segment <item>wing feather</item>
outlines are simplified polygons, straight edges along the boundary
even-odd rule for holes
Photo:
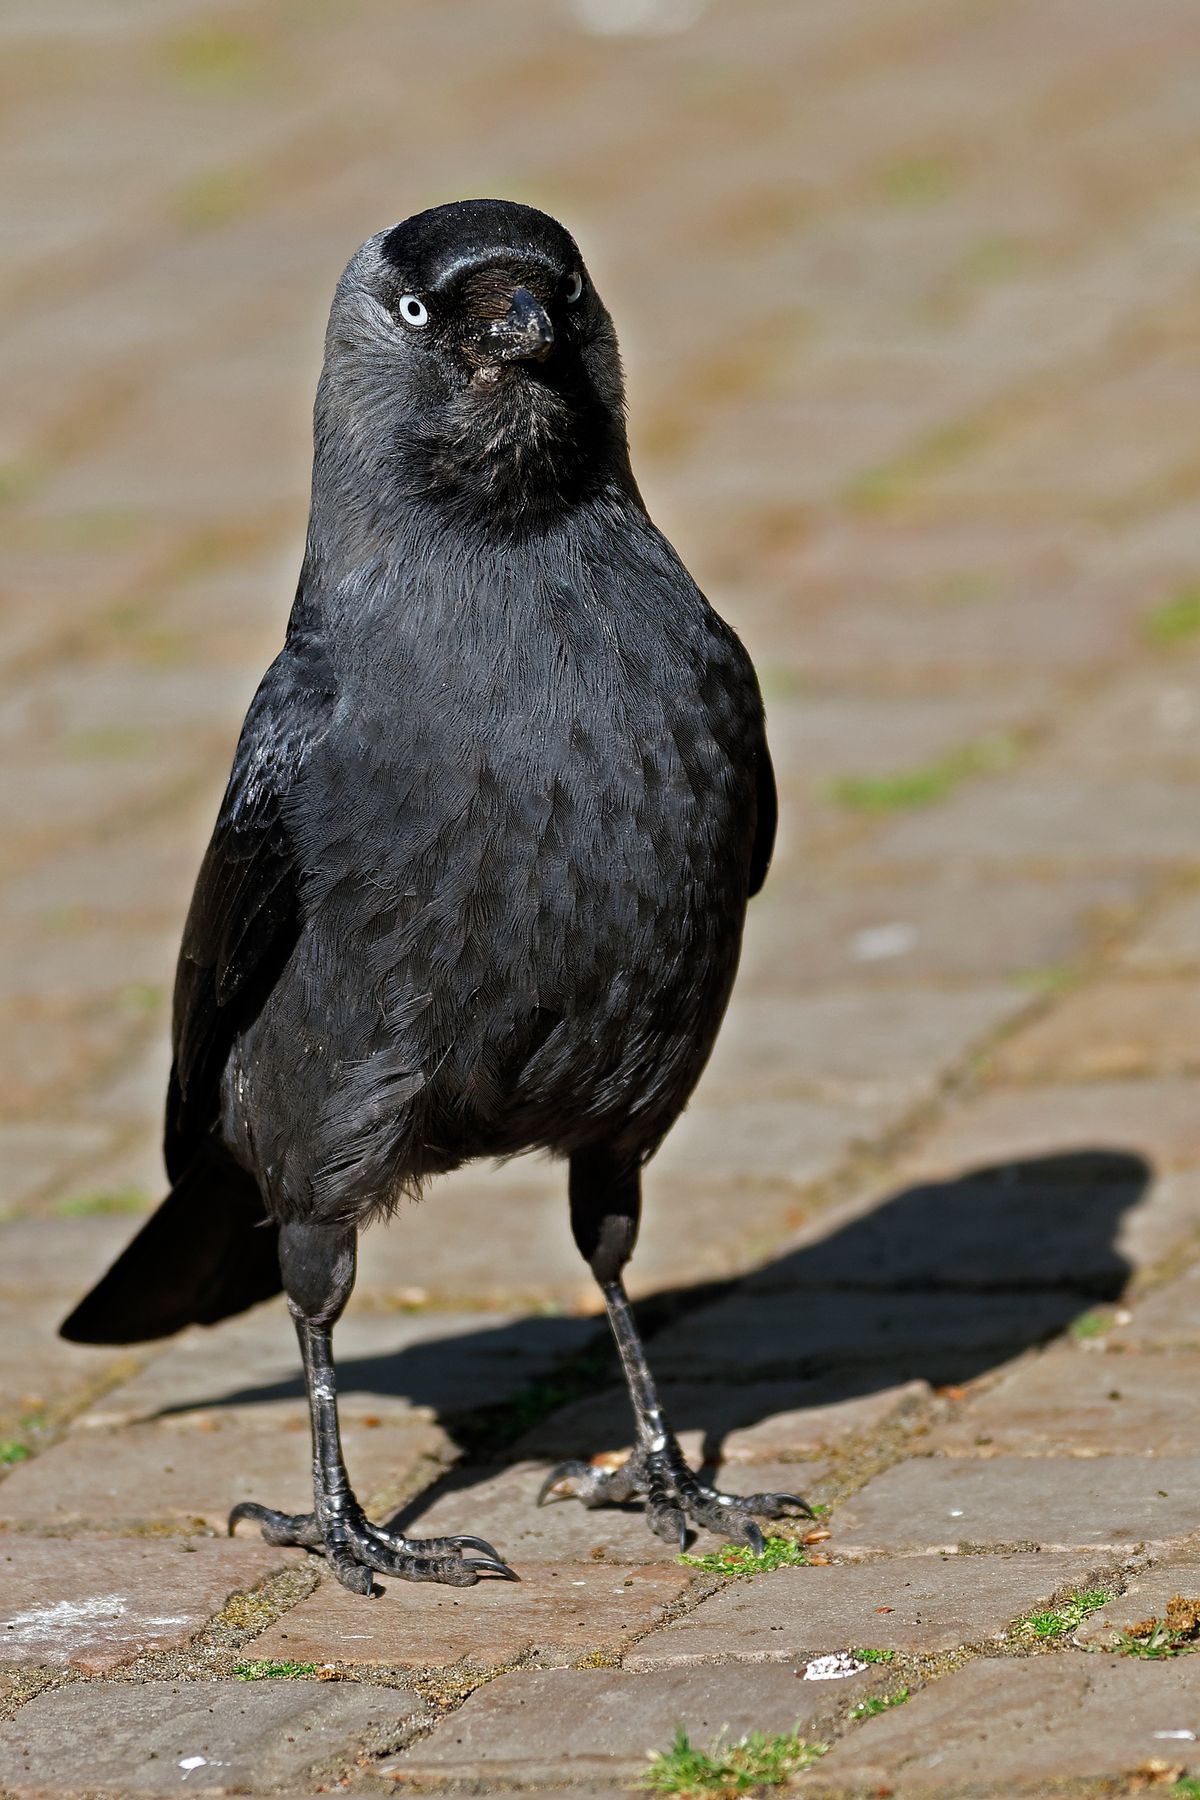
[[[760,743],[756,763],[756,797],[757,801],[755,837],[752,850],[748,894],[752,897],[760,891],[765,881],[774,849],[778,813],[777,790],[770,753],[764,736]]]
[[[336,698],[332,670],[318,632],[296,624],[294,617],[286,646],[265,676],[249,708],[214,831],[201,866],[185,926],[174,991],[173,1065],[167,1105],[165,1148],[168,1173],[176,1180],[209,1134],[217,1117],[221,1076],[235,1037],[262,1005],[292,949],[302,922],[298,859],[286,814],[287,801],[303,768],[326,731]]]

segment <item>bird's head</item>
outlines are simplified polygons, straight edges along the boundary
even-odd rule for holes
[[[632,487],[625,441],[623,387],[615,334],[571,235],[547,214],[516,203],[476,199],[433,208],[373,237],[357,251],[339,283],[331,315],[317,419],[319,457],[322,431],[369,464],[400,498],[427,500],[467,517],[509,528],[533,525],[609,481]]]

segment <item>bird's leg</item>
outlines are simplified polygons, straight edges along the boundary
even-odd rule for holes
[[[617,1470],[607,1471],[581,1460],[563,1463],[546,1478],[537,1503],[556,1498],[576,1497],[590,1508],[645,1495],[647,1523],[658,1536],[685,1547],[688,1521],[748,1544],[760,1554],[764,1538],[755,1518],[776,1519],[791,1516],[813,1516],[806,1502],[792,1494],[764,1493],[737,1497],[702,1482],[687,1464],[676,1437],[666,1421],[620,1273],[635,1243],[640,1212],[640,1172],[636,1165],[623,1164],[595,1151],[572,1156],[570,1170],[571,1219],[574,1237],[600,1285],[632,1402],[636,1431],[634,1454]]]
[[[384,1530],[368,1522],[350,1486],[340,1439],[331,1332],[349,1297],[356,1273],[356,1235],[353,1228],[287,1223],[280,1231],[280,1267],[301,1349],[312,1429],[314,1511],[294,1516],[251,1502],[242,1502],[229,1514],[230,1533],[241,1519],[255,1519],[268,1543],[306,1547],[324,1553],[342,1585],[362,1595],[373,1591],[372,1570],[408,1579],[462,1586],[475,1584],[482,1572],[517,1579],[484,1539],[466,1536],[414,1540]],[[463,1556],[466,1549],[481,1553],[474,1557]]]

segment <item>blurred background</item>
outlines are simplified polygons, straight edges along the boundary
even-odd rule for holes
[[[183,914],[247,700],[279,644],[299,565],[307,502],[310,409],[332,285],[363,237],[415,210],[462,195],[505,195],[549,209],[572,228],[616,320],[626,358],[635,466],[651,511],[759,662],[784,798],[780,859],[755,916],[730,1027],[691,1114],[654,1171],[641,1288],[740,1269],[788,1240],[854,1171],[880,1170],[948,1091],[982,1096],[976,1125],[945,1147],[942,1166],[1093,1141],[1101,1127],[1160,1160],[1200,1160],[1194,1067],[1200,1059],[1200,523],[1200,103],[1193,0],[104,0],[6,0],[0,26],[2,512],[3,1206],[11,1255],[30,1221],[62,1226],[46,1326],[160,1192],[158,1142],[172,970]],[[399,1302],[586,1304],[587,1282],[568,1240],[559,1173],[521,1166],[455,1178],[464,1237],[453,1269],[436,1262],[438,1198],[405,1217],[364,1277]],[[499,1197],[544,1213],[544,1262],[467,1226]],[[37,1395],[54,1397],[49,1348]]]

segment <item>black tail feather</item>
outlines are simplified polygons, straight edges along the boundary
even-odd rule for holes
[[[266,1217],[256,1182],[214,1148],[201,1153],[113,1265],[62,1324],[59,1334],[72,1341],[97,1344],[124,1344],[169,1336],[190,1323],[213,1324],[281,1291],[277,1226]]]

